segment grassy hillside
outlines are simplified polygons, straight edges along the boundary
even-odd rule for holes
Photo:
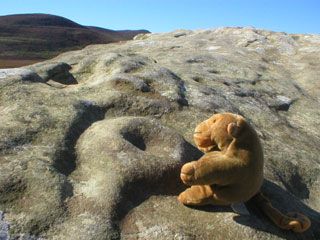
[[[91,44],[97,44],[108,43],[132,39],[136,34],[149,32],[145,30],[140,30],[132,31],[128,30],[122,31],[115,31],[101,28],[84,26],[78,24],[65,18],[52,15],[42,14],[22,14],[18,15],[0,16],[0,68],[17,67],[51,58],[62,52],[79,49]]]

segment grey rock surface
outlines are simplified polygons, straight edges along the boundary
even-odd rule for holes
[[[3,211],[0,211],[0,239],[3,240],[8,240],[9,238],[9,233],[10,225],[6,222],[4,220]]]
[[[138,35],[133,41],[104,45],[91,45],[82,50],[65,53],[51,60],[19,69],[4,70],[0,71],[0,208],[1,212],[0,223],[0,236],[15,239],[23,237],[53,239],[320,239],[320,209],[320,133],[318,129],[320,122],[320,35],[286,34],[251,28],[219,28],[198,31],[178,30],[170,33]],[[231,208],[212,207],[192,208],[181,205],[176,199],[178,194],[186,188],[179,179],[179,171],[183,163],[198,159],[202,154],[193,145],[192,135],[196,125],[213,114],[226,111],[242,114],[254,125],[263,143],[265,156],[265,180],[262,190],[282,212],[297,211],[309,216],[313,225],[306,233],[298,234],[278,229],[254,207],[246,204],[251,214],[241,216],[233,212]]]

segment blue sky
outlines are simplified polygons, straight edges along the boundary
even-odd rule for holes
[[[182,28],[191,30],[209,28],[214,28],[224,26],[238,26],[242,27],[251,26],[276,31],[281,31],[289,33],[320,33],[320,0],[88,0],[0,0],[0,15],[5,15],[27,13],[47,13],[62,16],[83,25],[101,27],[115,30],[134,29],[146,29],[154,33],[161,32],[168,32]]]

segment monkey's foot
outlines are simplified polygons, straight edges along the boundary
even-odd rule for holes
[[[182,203],[186,205],[193,205],[198,206],[209,205],[226,206],[231,204],[222,200],[220,200],[216,197],[211,188],[209,185],[195,185],[181,193],[178,198],[178,200]]]
[[[189,186],[197,184],[195,183],[194,172],[195,174],[194,162],[191,162],[189,163],[184,164],[181,170],[181,172],[180,177],[184,184],[188,185]]]

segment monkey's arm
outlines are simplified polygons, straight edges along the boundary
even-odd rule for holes
[[[181,178],[183,182],[187,185],[210,185],[214,184],[221,185],[228,185],[236,182],[240,180],[243,175],[242,171],[245,168],[240,160],[233,158],[227,157],[219,152],[209,152],[197,161],[190,162],[184,165],[181,170]]]

